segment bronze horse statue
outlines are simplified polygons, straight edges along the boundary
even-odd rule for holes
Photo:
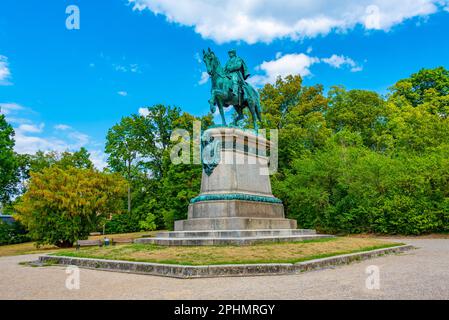
[[[243,112],[245,108],[248,108],[251,114],[254,128],[257,132],[258,128],[257,120],[261,121],[260,99],[257,90],[245,81],[239,84],[242,92],[234,93],[233,90],[234,84],[232,78],[227,71],[223,69],[217,56],[209,49],[206,51],[203,50],[203,60],[205,64],[212,83],[211,94],[211,98],[209,99],[210,109],[213,114],[216,110],[216,106],[218,106],[223,125],[227,126],[224,114],[224,109],[232,105],[237,112],[237,116],[231,125],[238,126],[239,121],[244,118]]]

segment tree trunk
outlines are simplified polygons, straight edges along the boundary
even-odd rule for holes
[[[131,187],[129,182],[128,187],[128,212],[130,215],[131,211]]]
[[[131,214],[131,165],[132,161],[130,159],[128,162],[128,214]]]

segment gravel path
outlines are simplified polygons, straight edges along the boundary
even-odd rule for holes
[[[304,273],[297,275],[235,278],[195,279],[188,280],[80,269],[80,290],[68,290],[65,285],[67,277],[65,268],[56,266],[35,268],[17,264],[23,261],[36,260],[37,255],[29,255],[0,258],[0,299],[254,299],[258,300],[265,299],[449,299],[449,239],[398,239],[402,242],[414,245],[420,248],[402,254],[381,257],[362,262],[336,268]],[[366,268],[372,265],[378,266],[380,273],[380,290],[367,290],[365,283],[368,276]]]

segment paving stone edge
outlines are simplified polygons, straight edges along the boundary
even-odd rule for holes
[[[296,274],[303,272],[322,269],[364,260],[388,254],[401,253],[416,248],[411,245],[401,245],[398,246],[361,252],[311,260],[295,263],[252,264],[219,265],[199,266],[178,265],[128,261],[70,257],[64,256],[59,256],[43,255],[39,257],[39,263],[43,264],[74,265],[83,268],[98,270],[171,277],[187,279],[192,278],[224,277],[245,276],[273,275]]]

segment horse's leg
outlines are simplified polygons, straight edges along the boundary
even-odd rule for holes
[[[253,123],[253,128],[254,126],[255,131],[258,131],[257,117],[255,107],[256,107],[254,103],[251,101],[248,102],[248,107],[250,111]]]
[[[216,110],[215,101],[214,103],[215,99],[213,98],[212,97],[209,101],[210,106],[210,110],[212,114],[214,114]]]
[[[260,108],[260,102],[258,101],[256,101],[255,109],[257,117],[260,122],[262,122],[262,120]]]
[[[224,113],[224,109],[222,101],[218,99],[218,106],[222,121],[222,123],[224,126],[228,126],[227,125]]]
[[[210,98],[208,102],[209,102],[210,108],[211,113],[214,114],[216,110],[216,100],[217,102],[216,94],[215,90],[212,90],[211,98]]]
[[[236,111],[238,115],[235,119],[233,124],[236,126],[238,126],[238,122],[244,118],[243,112],[243,108],[234,106],[234,108]]]

